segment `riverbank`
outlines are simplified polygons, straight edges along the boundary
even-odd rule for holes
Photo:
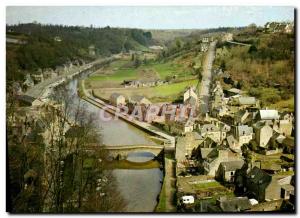
[[[176,163],[174,159],[169,157],[165,154],[164,163],[164,171],[165,173],[162,188],[159,196],[159,200],[157,205],[155,209],[155,212],[176,212],[176,206],[175,202],[176,196],[176,180],[175,165]]]
[[[142,130],[149,133],[153,135],[156,135],[162,138],[162,140],[165,140],[164,145],[167,147],[174,148],[175,146],[175,137],[169,135],[161,131],[161,130],[154,126],[148,123],[142,122],[139,121],[131,118],[128,114],[120,113],[117,108],[113,106],[106,103],[102,100],[93,96],[86,90],[84,80],[81,80],[80,90],[81,88],[84,97],[81,98],[92,104],[97,107],[98,107],[115,116]]]

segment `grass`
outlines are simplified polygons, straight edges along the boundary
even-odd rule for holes
[[[160,166],[160,164],[156,161],[152,160],[145,162],[133,162],[126,160],[116,160],[112,161],[106,161],[105,163],[105,167],[108,169],[150,169],[159,168]]]
[[[218,188],[223,187],[219,182],[216,181],[204,183],[193,184],[193,188],[196,189],[203,189],[214,188]]]
[[[85,81],[79,80],[77,84],[77,88],[78,96],[82,98],[83,96],[84,98],[84,93],[82,83]]]
[[[143,95],[151,100],[153,103],[156,102],[172,101],[178,98],[183,91],[184,91],[186,87],[190,86],[194,86],[196,85],[198,81],[196,80],[187,80],[189,81],[185,81],[177,83],[173,83],[168,85],[164,85],[153,87],[131,88],[125,88],[95,89],[94,92],[96,97],[100,97],[108,100],[112,93],[121,93],[128,98],[129,97],[136,94]]]
[[[94,75],[88,78],[88,80],[95,81],[103,81],[107,80],[108,81],[113,80],[122,82],[124,80],[134,79],[136,74],[136,69],[132,68],[128,69],[119,69],[115,71],[113,75]]]
[[[282,100],[274,104],[270,105],[271,108],[274,108],[282,111],[286,110],[287,111],[294,111],[295,107],[294,106],[294,97],[291,98],[286,100]]]
[[[155,212],[166,212],[166,200],[167,202],[166,194],[165,179],[164,177],[164,180],[161,190],[159,197],[159,201],[155,209]]]
[[[172,61],[164,63],[154,63],[152,62],[145,65],[141,65],[141,66],[137,68],[131,67],[125,67],[130,65],[130,60],[119,60],[111,63],[108,67],[103,70],[106,71],[111,71],[112,73],[111,75],[107,75],[98,73],[91,76],[86,80],[89,82],[93,82],[93,87],[96,88],[98,82],[98,86],[101,86],[101,83],[106,82],[112,82],[112,87],[116,86],[116,82],[120,83],[126,80],[140,79],[138,77],[139,72],[143,70],[152,70],[157,72],[161,80],[165,80],[167,76],[171,76],[175,75],[179,78],[184,79],[189,79],[193,78],[191,70],[184,68],[181,64],[173,63]]]
[[[295,171],[287,171],[283,172],[280,172],[275,175],[282,176],[288,176],[296,174],[293,172]]]

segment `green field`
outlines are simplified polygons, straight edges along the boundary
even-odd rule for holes
[[[87,87],[90,88],[98,88],[109,87],[113,88],[116,87],[121,87],[121,83],[125,80],[135,80],[141,79],[140,76],[141,72],[149,70],[155,73],[161,80],[165,80],[169,77],[175,76],[178,81],[190,79],[196,77],[191,73],[193,73],[191,69],[184,66],[175,62],[170,61],[165,63],[155,63],[151,62],[142,65],[136,68],[132,66],[132,62],[129,60],[119,60],[111,63],[111,64],[100,71],[90,76],[86,81]]]
[[[193,79],[195,80],[189,80],[177,83],[170,84],[168,85],[164,85],[153,87],[131,88],[110,88],[94,89],[94,93],[95,97],[99,97],[105,99],[109,99],[112,93],[121,93],[128,98],[129,97],[136,94],[145,96],[146,97],[150,99],[150,101],[155,102],[165,102],[172,101],[179,97],[184,91],[186,87],[190,86],[194,86],[197,85],[198,80]]]

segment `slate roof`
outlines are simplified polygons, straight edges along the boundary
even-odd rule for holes
[[[249,135],[253,133],[253,128],[246,125],[241,125],[237,127],[238,132],[238,136]]]
[[[120,96],[123,96],[121,94],[117,93],[113,93],[111,96],[111,98],[116,99]]]
[[[212,124],[203,124],[205,125],[201,126],[201,134],[208,132],[215,132],[219,131],[219,128]]]
[[[248,174],[247,176],[247,180],[251,182],[256,184],[261,183],[261,184],[263,183],[267,183],[267,184],[271,181],[272,177],[267,173],[263,170],[259,169],[258,167],[254,167]]]
[[[256,104],[256,100],[255,97],[239,97],[238,100],[239,104],[242,105],[254,105]]]
[[[213,148],[202,148],[200,149],[201,153],[202,159],[204,159],[208,157],[210,153],[214,150],[217,150]]]
[[[233,136],[234,135],[230,135],[226,138],[228,143],[230,147],[234,147],[234,143],[235,144],[239,143],[237,141]]]
[[[261,119],[266,120],[270,120],[277,119],[279,118],[278,111],[276,110],[260,110],[259,113]]]
[[[219,200],[220,204],[220,208],[221,208],[223,212],[237,212],[246,210],[251,208],[251,205],[249,200],[248,197],[238,197],[228,198],[224,197],[226,198],[222,198]]]
[[[242,160],[237,160],[239,161],[233,161],[223,162],[221,163],[222,167],[226,170],[224,171],[234,171],[238,169],[241,169],[244,164],[244,161]]]
[[[240,94],[241,92],[241,90],[236,88],[232,88],[228,90],[228,92],[237,93],[235,94]]]

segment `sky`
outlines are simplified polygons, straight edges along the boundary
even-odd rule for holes
[[[115,27],[144,28],[142,29],[199,29],[223,27],[234,27],[245,26],[254,23],[260,26],[270,21],[294,21],[294,8],[278,6],[274,7],[270,6],[8,6],[6,9],[6,24],[10,24],[27,23],[35,21],[44,24],[57,24],[70,25],[102,27],[108,26]]]

